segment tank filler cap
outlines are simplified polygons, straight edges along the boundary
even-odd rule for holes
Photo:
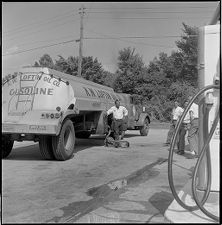
[[[61,107],[57,106],[59,107],[56,107],[56,109],[59,113],[61,109]]]

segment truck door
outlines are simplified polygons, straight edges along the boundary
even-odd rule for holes
[[[129,106],[128,112],[129,116],[128,114],[128,125],[129,127],[134,126],[135,121],[137,113],[136,108],[134,104],[134,101],[133,96],[129,96],[129,103],[128,108]]]

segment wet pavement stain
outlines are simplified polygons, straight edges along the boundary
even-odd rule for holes
[[[63,216],[59,217],[55,217],[47,221],[47,223],[58,222],[75,222],[83,216],[91,212],[104,205],[114,201],[119,200],[119,196],[126,191],[126,187],[137,185],[146,182],[146,181],[159,175],[159,171],[153,168],[155,165],[162,164],[168,160],[160,157],[156,162],[150,164],[142,168],[123,178],[117,180],[111,181],[109,183],[96,187],[91,188],[87,190],[87,195],[91,196],[94,198],[87,201],[82,201],[70,203],[70,204],[61,208],[60,209],[64,212]]]
[[[112,191],[110,188],[104,187],[102,186],[100,190],[100,194],[96,197],[87,201],[82,201],[70,203],[70,204],[64,207],[60,208],[64,213],[62,217],[54,217],[53,219],[46,221],[46,223],[59,222],[59,223],[68,222],[73,222],[79,219],[83,216],[100,207],[104,205],[109,203],[110,201],[114,201],[118,199],[120,194],[121,194],[126,191],[122,189],[116,191]]]

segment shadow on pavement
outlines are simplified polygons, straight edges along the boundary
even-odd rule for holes
[[[32,161],[30,160],[39,161],[43,161],[41,160],[48,161],[53,161],[51,160],[47,160],[43,159],[40,153],[39,148],[39,144],[37,143],[32,145],[19,147],[13,147],[11,154],[6,158],[3,160],[27,160]],[[75,147],[75,151],[76,153],[87,149],[91,147],[98,146],[104,146],[104,137],[102,136],[98,137],[94,137],[87,139],[76,139]]]
[[[34,160],[38,161],[41,160],[48,161],[50,160],[47,160],[43,159],[39,151],[39,144],[37,143],[32,145],[19,147],[13,147],[11,154],[6,158],[3,160]],[[92,135],[90,138],[86,139],[82,139],[76,138],[75,149],[75,151],[76,153],[87,149],[91,147],[100,146],[104,146],[105,135]],[[124,137],[124,139],[127,138],[139,136],[142,136],[139,134],[128,134],[126,133]]]
[[[25,146],[21,147],[13,148],[11,154],[6,158],[4,160],[35,160],[35,161],[44,160],[41,156],[39,150],[39,145],[37,144],[33,144],[35,145]]]
[[[157,192],[153,195],[150,197],[149,201],[163,216],[165,212],[165,211],[174,199],[173,195],[171,195],[173,194],[168,192],[162,191],[161,192]]]

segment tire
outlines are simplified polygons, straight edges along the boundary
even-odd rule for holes
[[[149,131],[149,127],[150,128],[148,119],[146,118],[144,121],[144,125],[140,128],[140,132],[141,136],[147,136]]]
[[[75,134],[76,138],[80,138],[85,139],[89,138],[91,134],[91,132],[87,131],[83,131],[79,132]]]
[[[52,141],[52,136],[41,136],[39,141],[39,145],[40,153],[44,159],[48,160],[52,160],[55,159],[54,152],[53,154]]]
[[[2,135],[2,142],[1,146],[2,150],[1,149],[2,153],[2,158],[6,158],[11,153],[13,146],[14,142],[13,140],[9,140],[11,139],[6,135]]]
[[[54,155],[57,160],[59,160],[64,161],[69,159],[73,156],[74,152],[75,140],[75,133],[73,124],[71,120],[70,119],[66,119],[63,124],[59,135],[57,136],[53,136],[52,139],[52,146]]]

